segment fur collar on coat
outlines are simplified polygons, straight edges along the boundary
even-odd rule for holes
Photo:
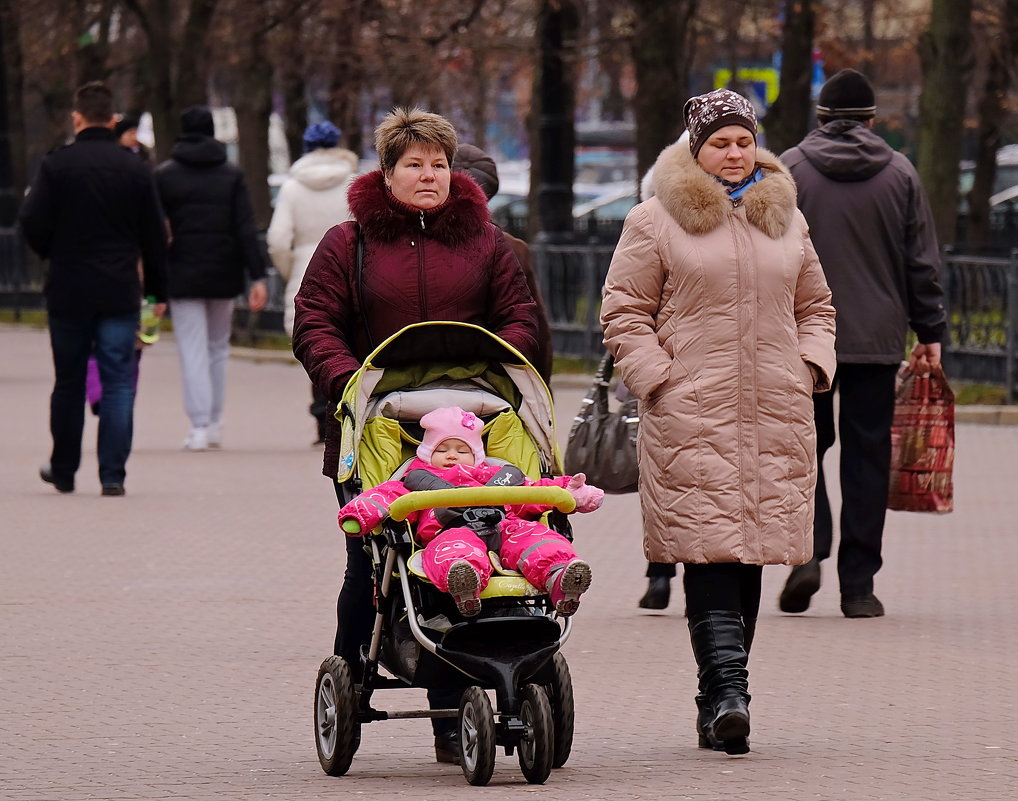
[[[385,186],[383,174],[379,169],[355,179],[348,193],[349,206],[354,217],[362,225],[366,238],[389,243],[406,234],[408,229],[419,232],[421,228],[421,210],[397,200]],[[486,197],[476,182],[464,174],[452,172],[449,198],[441,206],[424,211],[424,226],[429,236],[449,246],[461,245],[477,236],[478,230],[491,220]]]
[[[665,209],[685,232],[695,235],[704,235],[720,227],[732,203],[722,184],[698,165],[692,157],[687,142],[678,142],[663,150],[653,168],[656,196]],[[796,206],[796,188],[790,173],[769,150],[757,148],[757,166],[763,170],[763,178],[748,188],[741,198],[749,222],[772,239],[780,238],[787,230],[794,217]]]

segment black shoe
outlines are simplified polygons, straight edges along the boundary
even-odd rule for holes
[[[664,609],[669,605],[670,595],[671,581],[669,577],[656,576],[650,578],[647,591],[638,603],[639,608],[658,610]]]
[[[872,592],[861,596],[842,596],[841,610],[846,618],[871,618],[884,616],[885,610],[879,599]]]
[[[109,484],[107,485],[103,485],[101,494],[104,496],[124,496],[126,491],[122,484]]]
[[[793,567],[779,598],[779,608],[782,612],[791,613],[800,613],[806,611],[810,605],[811,597],[819,590],[821,581],[821,570],[819,561],[814,559],[805,564]]]
[[[74,484],[73,480],[68,482],[55,479],[52,470],[51,465],[48,463],[40,467],[39,473],[42,480],[47,483],[51,484],[61,493],[70,493],[74,492]]]
[[[459,734],[458,730],[453,730],[436,735],[434,741],[436,762],[440,763],[460,765],[461,760],[461,754]]]

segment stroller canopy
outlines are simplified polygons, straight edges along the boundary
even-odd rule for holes
[[[346,481],[357,471],[365,428],[381,407],[401,406],[422,410],[411,401],[422,391],[431,389],[441,401],[434,405],[458,405],[483,417],[508,407],[514,412],[537,452],[541,473],[561,473],[561,460],[555,436],[554,411],[550,391],[536,370],[518,350],[484,328],[466,323],[444,322],[424,322],[405,327],[382,343],[370,354],[348,383],[336,415],[342,424],[342,435],[338,481]],[[369,486],[389,475],[363,476]],[[394,394],[401,398],[395,402],[391,400]]]

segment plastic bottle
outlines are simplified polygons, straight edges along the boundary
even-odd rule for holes
[[[140,329],[138,335],[139,338],[146,346],[155,342],[159,339],[159,332],[161,319],[154,314],[155,298],[150,296],[143,301],[140,316]]]

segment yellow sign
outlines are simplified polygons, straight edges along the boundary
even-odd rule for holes
[[[746,67],[736,69],[736,79],[741,88],[753,91],[756,100],[769,107],[779,95],[779,71],[773,68],[765,67],[755,68]],[[729,88],[732,81],[732,72],[728,69],[717,69],[714,74],[714,88]]]

